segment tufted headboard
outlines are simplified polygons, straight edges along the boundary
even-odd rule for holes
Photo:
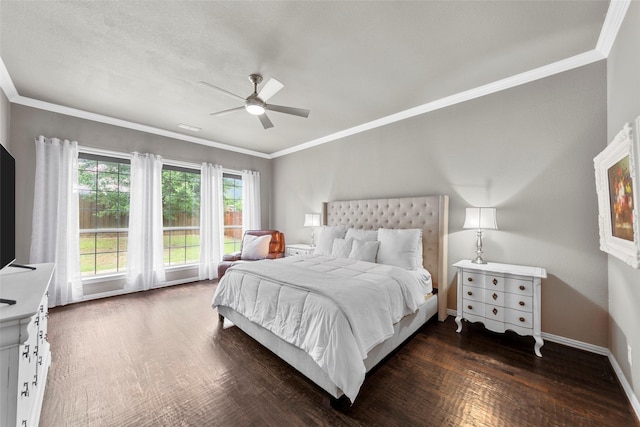
[[[323,203],[323,224],[333,226],[342,225],[350,228],[363,229],[394,228],[398,229],[419,228],[423,229],[423,265],[432,275],[433,287],[438,289],[438,316],[441,321],[446,318],[448,284],[447,273],[448,211],[448,195],[443,195],[433,196],[328,202]]]

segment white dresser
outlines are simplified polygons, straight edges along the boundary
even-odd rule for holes
[[[462,260],[453,265],[458,269],[458,298],[457,315],[455,320],[458,326],[457,332],[461,332],[463,318],[471,322],[482,322],[487,329],[502,333],[509,329],[521,335],[533,336],[535,340],[534,350],[537,356],[541,357],[540,350],[544,343],[541,337],[541,279],[547,277],[545,268],[495,263],[479,264],[473,263],[469,260]]]
[[[291,245],[286,245],[285,250],[285,256],[291,256],[307,254],[311,254],[315,251],[315,247],[307,244],[289,244]]]
[[[0,304],[0,426],[5,427],[20,426],[38,426],[47,375],[51,360],[51,356],[47,334],[48,304],[48,288],[54,269],[54,263],[34,264],[36,270],[8,267],[0,273],[0,298],[18,301],[13,305]]]

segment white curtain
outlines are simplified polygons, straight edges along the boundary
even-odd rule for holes
[[[63,305],[83,299],[82,284],[80,270],[79,241],[79,199],[77,190],[78,186],[78,143],[66,140],[62,141],[56,138],[51,139],[41,136],[35,139],[36,151],[36,163],[33,216],[30,255],[30,263],[42,263],[55,262],[56,266],[49,289],[49,306]]]
[[[243,170],[242,173],[242,201],[243,205],[242,214],[242,220],[243,232],[247,230],[257,230],[261,229],[260,175],[259,172]]]
[[[130,176],[130,207],[128,233],[127,269],[125,289],[130,291],[137,290],[147,290],[166,282],[163,257],[162,187],[162,157],[150,154],[141,154],[134,152],[131,159]]]
[[[221,261],[224,250],[223,232],[224,228],[223,185],[223,171],[222,166],[203,163],[201,167],[200,212],[200,253],[199,276],[199,280],[211,280],[217,278],[217,265]]]

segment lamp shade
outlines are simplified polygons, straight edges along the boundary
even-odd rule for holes
[[[306,213],[305,216],[304,226],[307,227],[317,227],[321,225],[320,222],[320,214],[314,213]]]
[[[466,208],[465,223],[464,221],[463,229],[498,229],[497,223],[496,212],[496,208],[478,207],[473,208]]]

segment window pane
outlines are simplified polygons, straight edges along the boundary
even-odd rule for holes
[[[165,251],[164,260],[167,265],[185,264],[187,262],[191,263],[199,261],[199,230],[192,230],[188,228],[199,226],[200,184],[200,174],[196,171],[178,170],[170,166],[164,166],[162,174],[164,243]]]
[[[242,237],[242,177],[225,173],[223,183],[223,193],[225,236],[225,253],[229,253],[239,251]]]
[[[101,158],[96,161],[95,156],[80,153],[78,162],[79,196],[79,221],[81,230],[90,230],[101,229],[106,231],[95,233],[80,233],[81,268],[83,275],[92,275],[118,272],[126,268],[127,233],[129,208],[130,166],[118,159],[112,162]],[[120,229],[121,233],[107,231],[107,229]]]
[[[117,233],[96,233],[96,253],[108,252],[117,251],[118,244],[117,243]]]
[[[118,255],[117,252],[106,252],[96,254],[96,273],[112,273],[117,272],[117,259]]]
[[[120,252],[124,252],[125,256],[127,251],[128,245],[127,247],[128,237],[128,233],[118,233],[118,251]]]
[[[89,254],[87,255],[81,255],[80,258],[81,273],[83,276],[88,275],[95,275],[95,254]]]
[[[91,254],[95,253],[95,233],[80,233],[80,254]]]

